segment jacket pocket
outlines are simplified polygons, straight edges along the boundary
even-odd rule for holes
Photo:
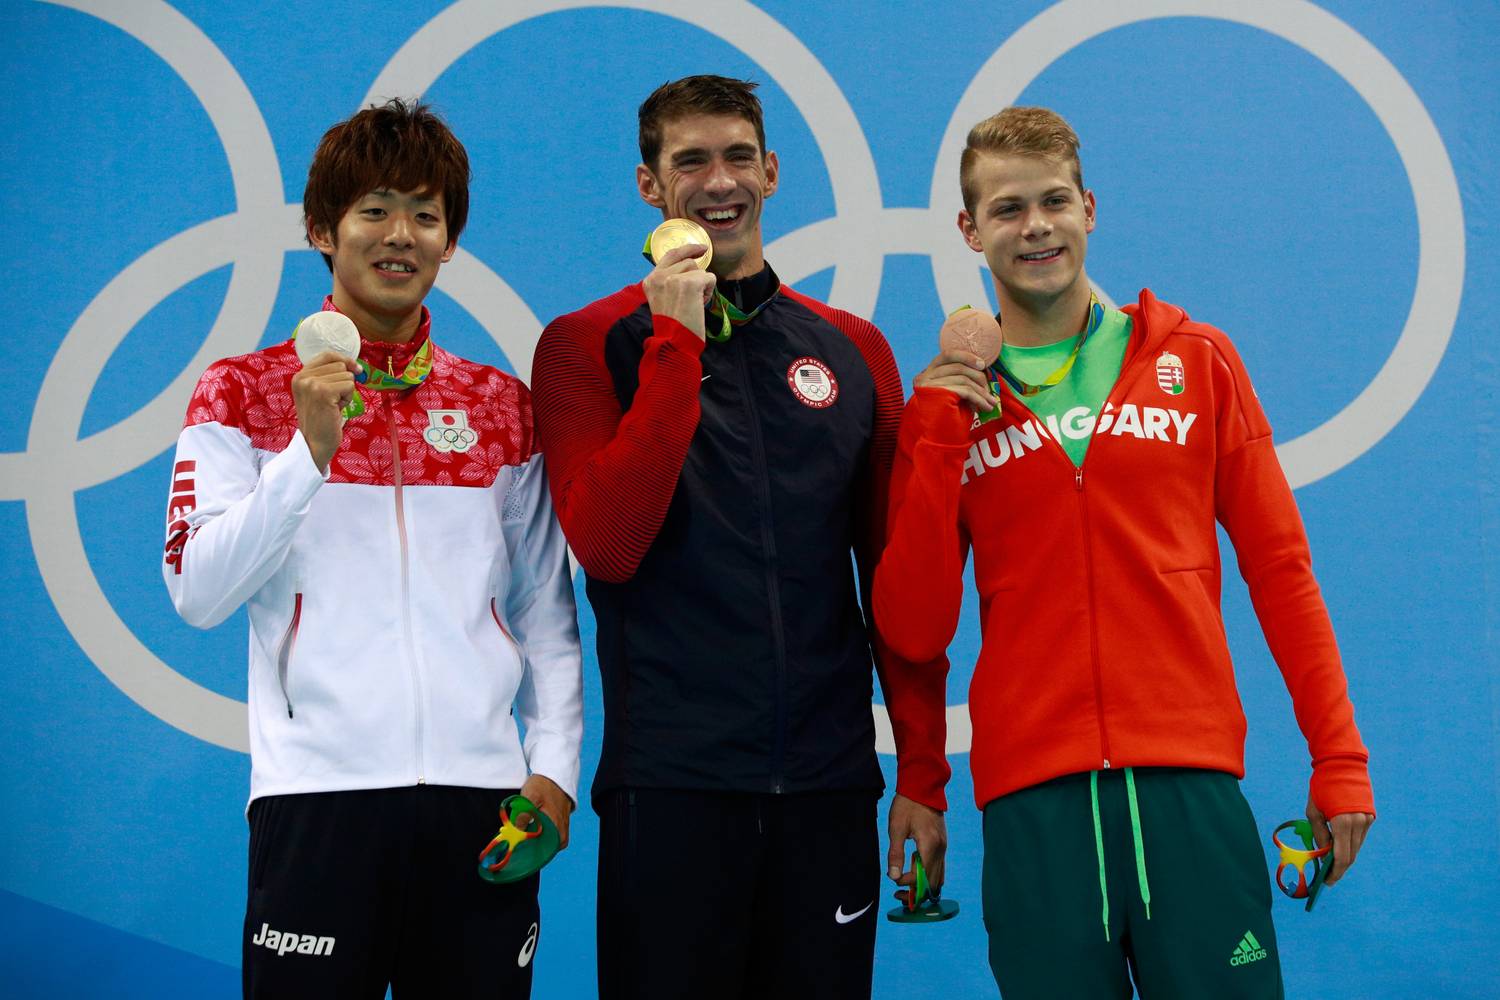
[[[288,677],[289,667],[299,628],[302,599],[302,594],[299,592],[294,595],[294,606],[292,618],[280,644],[277,657],[277,675],[289,718],[294,718],[293,705],[289,694]]]
[[[516,646],[519,652],[518,645],[498,614],[497,599],[492,597],[490,603],[490,609],[496,625],[501,634],[511,645]]]

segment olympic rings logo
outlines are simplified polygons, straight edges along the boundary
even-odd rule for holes
[[[1026,23],[984,63],[958,102],[940,143],[928,209],[883,206],[875,163],[853,110],[833,79],[803,43],[769,15],[740,0],[517,0],[506,4],[461,0],[432,18],[396,52],[361,102],[424,92],[463,55],[498,32],[547,13],[587,7],[623,7],[676,18],[736,45],[782,87],[810,128],[831,178],[836,214],[775,240],[766,250],[789,283],[834,267],[831,302],[860,315],[873,313],[887,254],[927,255],[941,302],[983,301],[986,294],[970,255],[952,235],[952,203],[959,156],[968,125],[1018,98],[1029,82],[1070,49],[1098,35],[1136,22],[1171,17],[1211,17],[1254,27],[1297,45],[1333,69],[1367,101],[1396,147],[1414,193],[1419,233],[1418,275],[1410,312],[1394,349],[1366,389],[1325,423],[1277,448],[1294,488],[1327,477],[1365,453],[1406,416],[1439,365],[1457,317],[1465,266],[1464,223],[1457,182],[1442,139],[1421,101],[1390,62],[1351,27],[1306,0],[1266,0],[1252,7],[1227,0],[1061,0]],[[227,155],[238,210],[167,239],[126,267],[95,296],[69,329],[40,385],[25,452],[0,454],[0,498],[24,500],[33,550],[49,596],[81,649],[122,692],[163,721],[204,741],[244,752],[248,746],[245,705],[187,680],[145,647],[112,608],[92,573],[77,517],[75,492],[124,475],[171,446],[198,375],[217,358],[254,350],[268,321],[279,287],[284,253],[306,249],[295,239],[302,208],[283,202],[277,156],[260,110],[233,66],[196,26],[160,0],[118,6],[102,0],[46,0],[85,12],[133,36],[171,66],[202,102]],[[80,439],[84,408],[113,349],[158,302],[226,262],[235,265],[222,308],[202,346],[168,387],[128,419]],[[460,249],[437,282],[487,330],[524,380],[542,324],[508,284],[475,257]],[[967,752],[971,735],[966,705],[948,706],[948,753]],[[894,753],[890,724],[882,706],[875,706],[878,750]]]
[[[467,414],[462,410],[438,409],[427,411],[430,423],[423,434],[424,440],[430,445],[440,452],[466,452],[470,446],[477,441],[477,433],[467,426]]]

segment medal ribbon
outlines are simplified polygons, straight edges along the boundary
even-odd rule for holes
[[[707,339],[716,343],[723,343],[730,339],[734,327],[741,326],[753,320],[771,299],[774,294],[754,309],[747,313],[738,308],[716,289],[713,297],[707,307],[708,314],[720,318],[719,329],[706,331]],[[655,267],[655,262],[651,254],[650,236],[649,234],[642,250],[642,256]]]
[[[377,391],[402,390],[418,386],[430,375],[432,367],[432,341],[430,335],[398,375],[391,371],[383,371],[371,365],[363,357],[356,359],[360,370],[355,376],[356,383]],[[362,415],[367,410],[357,388],[351,400],[343,409],[343,415],[346,420]],[[297,335],[294,328],[293,339]]]
[[[1075,363],[1086,340],[1102,323],[1105,310],[1095,295],[1091,292],[1088,321],[1066,361],[1040,383],[1034,384],[1028,383],[1015,376],[1004,364],[1002,359],[998,357],[989,371],[992,387],[998,396],[1001,379],[1018,395],[1024,397],[1034,396],[1061,383],[1068,375]]]
[[[364,384],[366,388],[380,391],[408,389],[421,384],[432,371],[432,343],[430,335],[398,375],[389,370],[383,371],[372,366],[362,358],[358,360],[361,370],[356,377],[357,382]]]
[[[746,313],[732,303],[720,292],[716,291],[715,295],[708,308],[710,314],[722,317],[721,329],[716,333],[709,333],[708,338],[717,342],[728,341],[732,333],[733,327],[743,326],[755,318],[775,296],[774,293],[758,306]]]

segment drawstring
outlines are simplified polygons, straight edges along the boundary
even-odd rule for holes
[[[1140,822],[1139,809],[1132,767],[1124,768],[1129,804],[1138,888],[1145,909],[1146,919],[1150,920],[1150,892],[1144,853],[1144,839]],[[1091,771],[1090,776],[1091,803],[1102,907],[1102,919],[1106,941],[1110,941],[1109,918],[1109,907],[1104,847],[1098,792],[1098,771]]]
[[[1140,821],[1136,789],[1133,777],[1133,769],[1127,766],[1125,773],[1131,820],[1139,892],[1144,906],[1147,919],[1150,920],[1150,893],[1145,860],[1143,837]]]
[[[1095,840],[1098,863],[1100,888],[1102,903],[1102,921],[1104,926],[1106,941],[1110,941],[1109,924],[1109,906],[1104,851],[1098,794],[1098,771],[1091,771],[1090,778],[1091,800]]]

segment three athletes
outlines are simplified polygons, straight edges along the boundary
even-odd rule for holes
[[[327,353],[300,364],[292,341],[213,365],[198,384],[176,452],[163,574],[182,617],[208,628],[245,603],[250,611],[251,847],[243,965],[246,996],[381,996],[386,986],[447,996],[527,996],[539,930],[536,877],[500,888],[475,877],[473,854],[493,833],[499,800],[519,788],[566,832],[579,774],[580,656],[561,526],[586,573],[604,684],[604,749],[591,794],[602,823],[597,898],[601,996],[869,996],[879,877],[871,666],[879,673],[900,751],[886,867],[905,885],[904,844],[914,839],[935,885],[944,881],[944,652],[957,623],[965,559],[973,550],[984,641],[972,688],[974,785],[985,823],[984,907],[992,970],[1007,996],[1202,996],[1282,995],[1262,843],[1239,789],[1245,728],[1223,631],[1216,522],[1226,529],[1313,756],[1308,818],[1336,858],[1330,884],[1354,862],[1374,813],[1365,752],[1297,511],[1247,374],[1228,338],[1147,292],[1120,311],[1096,301],[1083,267],[1098,202],[1082,182],[1076,134],[1051,111],[1012,107],[974,127],[962,160],[959,229],[993,274],[1005,344],[995,363],[950,351],[927,366],[903,415],[900,375],[876,327],[785,287],[764,259],[760,214],[781,180],[751,83],[701,75],[662,85],[640,108],[637,194],[665,217],[697,221],[713,244],[666,252],[645,279],[549,324],[535,353],[534,402],[518,380],[435,347],[423,301],[465,227],[469,165],[462,146],[426,107],[393,101],[333,127],[318,146],[304,198],[307,233],[333,274],[326,308],[348,315],[362,335],[357,361]],[[664,876],[679,920],[656,922]],[[787,859],[795,858],[799,891],[787,900]],[[496,941],[514,943],[516,961],[495,960]]]

